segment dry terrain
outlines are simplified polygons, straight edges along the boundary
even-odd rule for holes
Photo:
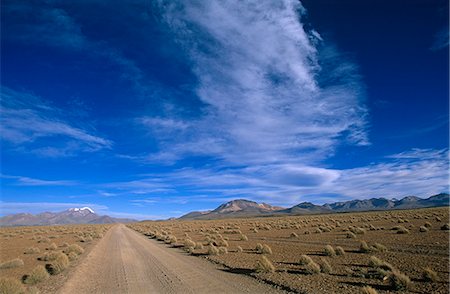
[[[270,293],[285,292],[308,293],[449,293],[449,207],[412,210],[280,217],[267,217],[219,220],[142,222],[125,225],[74,225],[43,227],[0,228],[1,242],[0,268],[1,278],[0,291],[11,279],[21,288],[28,293],[243,293]]]
[[[369,286],[379,293],[449,293],[449,212],[448,207],[398,211],[385,211],[289,217],[275,217],[243,219],[149,222],[130,224],[128,226],[160,242],[181,255],[183,251],[222,265],[231,272],[254,277],[287,290],[300,293],[363,293],[363,287]],[[266,257],[275,268],[256,265]],[[257,249],[258,243],[269,249]],[[329,244],[333,249],[326,248]]]
[[[247,277],[233,274],[219,270],[212,264],[188,255],[170,250],[148,239],[123,225],[115,225],[104,237],[91,252],[82,265],[78,267],[73,276],[66,283],[59,293],[140,293],[277,293],[281,292],[274,288]]]
[[[0,275],[1,279],[0,292],[1,294],[6,278],[7,282],[22,284],[23,289],[30,293],[52,293],[63,284],[73,269],[83,258],[110,227],[112,225],[65,225],[63,226],[41,226],[19,227],[6,227],[0,228]],[[34,276],[40,277],[37,279],[26,279],[38,267],[43,267],[52,274],[48,276],[42,273],[38,275],[39,271],[36,271]],[[60,257],[61,253],[67,256],[68,261]],[[55,271],[51,266],[58,265],[59,270]],[[19,286],[17,293],[22,293]]]

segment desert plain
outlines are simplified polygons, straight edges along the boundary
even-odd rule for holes
[[[106,293],[104,284],[109,286],[107,293],[208,293],[232,292],[287,293],[449,293],[449,207],[410,210],[382,211],[295,216],[183,221],[178,220],[137,222],[128,224],[102,225],[74,225],[39,227],[5,227],[0,229],[1,240],[0,269],[3,290],[7,282],[15,281],[19,293]],[[51,255],[59,252],[68,257],[69,261],[60,271],[55,269]],[[29,278],[37,266],[42,266],[50,274],[41,280]]]

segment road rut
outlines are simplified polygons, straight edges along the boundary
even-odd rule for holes
[[[112,227],[92,250],[82,263],[78,266],[73,274],[57,293],[75,293],[79,294],[86,293],[285,293],[264,283],[260,283],[251,277],[235,274],[219,270],[212,264],[204,260],[183,254],[150,240],[121,224]]]

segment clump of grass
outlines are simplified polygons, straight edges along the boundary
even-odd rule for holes
[[[261,273],[268,273],[275,272],[275,267],[272,263],[267,257],[263,255],[260,260],[258,260],[256,264],[255,271]]]
[[[335,251],[331,245],[326,245],[324,249],[324,253],[326,256],[330,256],[332,257],[336,256],[336,252]]]
[[[341,246],[337,246],[335,249],[336,255],[340,256],[345,255],[345,251]]]
[[[40,249],[36,247],[31,247],[27,248],[24,252],[24,254],[33,254],[40,253]]]
[[[0,264],[0,269],[7,269],[20,267],[24,265],[24,263],[22,259],[16,258],[11,260]]]
[[[24,294],[25,292],[25,288],[20,281],[11,278],[1,277],[0,280],[0,293],[5,294]]]
[[[243,248],[241,246],[237,246],[237,252],[243,252]]]
[[[398,234],[409,234],[409,230],[406,228],[402,226],[398,226],[397,233]]]
[[[190,239],[185,239],[184,243],[184,247],[187,248],[194,247],[195,249],[196,243]]]
[[[58,252],[55,259],[48,264],[47,263],[46,268],[51,275],[55,275],[60,273],[66,269],[68,267],[69,263],[69,259],[67,255],[61,252]]]
[[[298,238],[299,237],[297,233],[293,232],[290,234],[290,238]]]
[[[378,294],[378,292],[373,288],[369,286],[364,286],[366,287],[363,287],[361,291],[362,293],[363,294]]]
[[[422,277],[424,281],[431,282],[436,282],[438,280],[438,276],[436,272],[429,268],[424,268],[422,273]]]
[[[78,256],[75,252],[71,252],[67,254],[67,255],[69,259],[69,261],[73,261],[77,259],[78,257]]]
[[[374,251],[384,252],[388,251],[387,247],[382,244],[378,243],[376,243],[371,247],[375,250]]]
[[[306,265],[314,261],[308,256],[303,254],[303,255],[300,256],[299,263],[301,265]]]
[[[356,235],[354,233],[350,232],[349,231],[346,235],[346,238],[351,239],[357,238],[356,237]]]
[[[272,249],[266,244],[264,244],[261,251],[262,254],[272,254]]]
[[[25,278],[24,283],[27,284],[33,285],[43,281],[47,279],[49,277],[49,273],[47,271],[44,266],[40,265],[37,265],[30,274]]]
[[[195,247],[194,248],[199,250],[203,250],[204,248],[203,244],[201,242],[197,242]]]
[[[368,253],[372,251],[371,249],[365,241],[361,241],[360,244],[360,252],[364,253]]]
[[[387,279],[389,283],[390,286],[395,290],[405,290],[409,288],[411,283],[409,277],[402,273],[396,270],[394,270],[388,277]]]
[[[227,254],[228,252],[227,248],[225,247],[219,247],[218,250],[219,250],[219,254]]]
[[[319,264],[320,266],[320,270],[322,273],[326,273],[327,274],[331,273],[332,269],[331,265],[330,265],[326,259],[322,258],[321,259],[321,260]]]
[[[311,262],[305,265],[305,272],[308,274],[316,274],[320,273],[321,269],[321,268],[318,264],[313,261],[311,261]]]
[[[419,231],[422,232],[427,232],[430,230],[428,228],[424,226],[420,226]]]
[[[241,234],[239,239],[242,241],[248,241],[248,237],[246,235],[242,234]]]
[[[443,224],[445,225],[441,226],[441,230],[450,230],[450,224],[446,223],[448,224]]]
[[[263,245],[261,243],[257,243],[256,246],[255,251],[256,249],[256,252],[261,254],[263,249]]]
[[[424,226],[428,228],[432,228],[430,227],[432,226],[430,222],[425,222]]]
[[[56,244],[55,243],[51,243],[47,248],[47,250],[56,250],[58,248]]]
[[[390,270],[391,272],[394,268],[392,265],[387,262],[383,261],[377,257],[372,255],[369,261],[369,266],[376,268],[380,268],[386,270]]]
[[[218,255],[219,253],[219,249],[217,247],[212,244],[211,243],[208,247],[208,255]]]
[[[69,254],[73,252],[74,253],[77,255],[81,255],[84,251],[84,249],[80,246],[77,244],[70,244],[64,251],[64,253]]]

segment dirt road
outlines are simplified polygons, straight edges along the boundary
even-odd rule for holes
[[[111,228],[108,232],[78,267],[58,293],[75,293],[79,294],[86,293],[280,293],[280,291],[268,285],[260,283],[251,277],[230,273],[217,269],[215,265],[204,260],[191,256],[186,255],[150,240],[123,225],[117,225]]]

